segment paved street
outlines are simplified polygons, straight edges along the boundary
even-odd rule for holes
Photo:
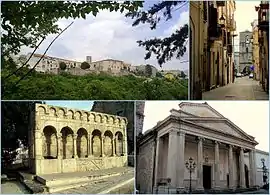
[[[29,194],[29,193],[22,184],[18,181],[8,181],[6,182],[1,184],[1,194]]]
[[[203,93],[203,100],[268,100],[269,98],[268,94],[262,90],[262,88],[259,84],[259,82],[254,80],[247,77],[243,77],[239,78],[236,78],[234,83],[229,84],[225,86],[217,88],[207,92]]]

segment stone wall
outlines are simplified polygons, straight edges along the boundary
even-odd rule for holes
[[[86,170],[94,170],[110,168],[117,166],[120,167],[127,165],[127,135],[126,130],[127,122],[127,118],[107,114],[71,109],[46,105],[47,104],[36,104],[34,121],[34,127],[30,129],[30,133],[33,132],[31,141],[30,150],[33,151],[31,162],[34,168],[34,173],[38,174],[68,172],[81,171],[81,169]]]
[[[138,136],[141,132],[142,134],[143,129],[144,115],[145,102],[143,101],[136,101],[136,136]]]

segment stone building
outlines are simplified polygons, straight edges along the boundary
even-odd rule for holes
[[[226,85],[229,83],[233,82],[234,74],[234,61],[233,57],[234,33],[236,30],[236,23],[234,19],[234,13],[236,9],[235,1],[232,0],[228,1],[191,1],[190,4],[190,73],[190,95],[191,99],[202,99],[202,93],[217,87]]]
[[[144,114],[145,102],[143,101],[136,101],[136,136],[141,135],[143,130]]]
[[[253,51],[253,46],[251,41],[253,36],[252,37],[252,32],[251,32],[247,30],[243,32],[238,33],[240,38],[239,41],[239,60],[240,72],[242,73],[246,73],[250,72],[250,68],[252,64],[253,65],[252,59]]]
[[[266,182],[269,183],[269,152],[262,151],[257,149],[255,152],[256,175],[256,184],[261,187],[265,184],[263,180],[263,161],[266,167],[266,172],[267,178]]]
[[[192,190],[224,189],[247,188],[256,184],[255,177],[256,173],[255,162],[255,146],[258,144],[252,136],[247,134],[228,119],[223,116],[206,103],[190,103],[184,102],[179,104],[179,110],[173,109],[168,117],[158,123],[151,129],[145,132],[137,144],[139,148],[137,160],[136,186],[140,193],[169,193],[163,190],[167,187],[170,193],[180,193],[189,188],[189,171],[185,166],[190,157],[194,159],[196,166],[191,176],[192,180]],[[247,160],[244,159],[245,154],[249,155]]]
[[[127,126],[127,135],[128,149],[127,147],[128,154],[132,154],[134,151],[134,102],[132,101],[118,101],[110,102],[96,101],[93,106],[91,110],[95,112],[107,113],[110,114],[123,117],[126,117],[128,121]]]
[[[256,7],[255,8],[258,13],[258,27],[259,33],[258,31],[259,46],[260,72],[260,82],[262,86],[263,90],[269,93],[269,2],[267,1],[261,1],[260,6]]]
[[[239,60],[239,52],[234,52],[234,67],[238,74],[239,73],[242,71],[240,71]]]
[[[252,57],[252,62],[254,66],[254,78],[255,80],[259,80],[260,78],[260,69],[259,62],[260,64],[259,55],[259,47],[258,32],[258,20],[256,19],[251,23],[252,29],[252,37],[251,41],[252,45],[252,52],[253,50]]]
[[[107,169],[115,167],[123,167],[127,165],[127,136],[126,132],[127,124],[127,119],[123,117],[101,113],[85,111],[47,105],[45,104],[35,104],[35,110],[31,110],[31,119],[29,123],[29,162],[31,170],[35,175],[40,175],[54,173],[79,172],[97,170]]]

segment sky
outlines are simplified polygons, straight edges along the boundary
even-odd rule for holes
[[[178,28],[189,22],[189,3],[187,3],[176,11],[178,7],[173,9],[172,14],[173,18],[168,21],[162,19],[156,30],[151,30],[148,24],[144,24],[132,27],[133,20],[118,12],[101,11],[97,16],[87,15],[86,19],[76,19],[73,25],[59,37],[55,43],[54,43],[46,54],[50,56],[79,61],[84,62],[87,56],[92,56],[92,61],[95,61],[110,58],[120,60],[133,65],[150,64],[160,69],[160,68],[154,56],[149,60],[144,60],[145,50],[143,47],[139,47],[136,41],[157,37],[168,37]],[[174,59],[163,65],[163,69],[177,69],[184,70],[188,69],[189,62],[179,64],[179,59]],[[42,44],[36,53],[43,53],[47,47],[56,35],[51,35]],[[71,23],[74,19],[63,19],[58,22],[59,26],[63,29]],[[146,9],[158,1],[148,1],[144,3],[144,9]],[[187,51],[180,61],[188,61],[189,51]],[[21,54],[26,54],[33,50],[28,48],[23,48]]]
[[[255,6],[259,6],[260,2],[261,1],[238,1],[240,0],[236,1],[236,5],[235,18],[237,31],[236,34],[238,34],[238,36],[234,38],[235,46],[235,51],[239,51],[239,33],[247,30],[252,31],[252,28],[251,23],[256,19],[258,19],[258,12],[255,11]]]
[[[45,101],[45,103],[49,105],[56,106],[71,108],[76,109],[88,111],[91,111],[92,107],[94,102],[92,101]]]
[[[255,140],[260,143],[256,146],[256,150],[257,149],[269,152],[269,105],[269,101],[206,101],[210,106],[212,107],[239,127],[248,134],[255,137]],[[178,106],[181,101],[145,101],[145,108],[144,112],[145,116],[143,130],[143,132],[155,126],[157,122],[162,120],[170,115],[170,110],[174,108],[179,110],[179,106]],[[196,101],[198,103],[204,103],[205,101]]]

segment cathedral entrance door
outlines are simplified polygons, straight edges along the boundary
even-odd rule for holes
[[[211,179],[212,181],[211,176],[211,166],[205,165],[203,165],[203,185],[204,189],[211,189]]]

